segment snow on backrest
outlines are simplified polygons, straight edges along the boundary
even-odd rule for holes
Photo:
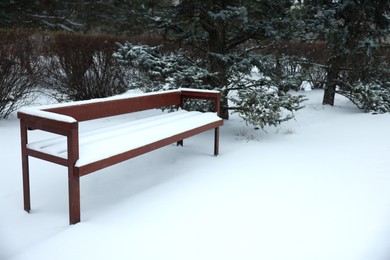
[[[75,118],[78,121],[83,121],[118,115],[128,113],[151,109],[174,105],[175,106],[179,106],[181,101],[181,95],[180,91],[165,91],[167,92],[149,93],[142,95],[130,97],[112,99],[112,98],[92,100],[88,102],[72,102],[68,105],[64,105],[45,109],[43,110],[68,116]]]

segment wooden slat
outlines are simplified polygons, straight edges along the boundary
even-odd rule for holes
[[[68,123],[70,122],[65,122],[47,118],[40,117],[23,113],[22,112],[18,112],[18,117],[21,121],[25,125],[27,126],[29,130],[35,130],[39,129],[42,130],[61,135],[65,135],[66,136],[70,128],[71,129],[77,129],[78,127],[78,123],[76,122]]]
[[[29,167],[29,161],[28,154],[26,146],[28,142],[27,126],[25,125],[23,121],[22,120],[20,124],[21,142],[22,168],[23,188],[24,210],[28,212],[30,212],[31,207],[30,196],[30,188]]]
[[[181,92],[182,97],[187,98],[197,99],[214,100],[220,96],[220,93],[218,92],[204,91],[198,90],[194,91],[190,90],[186,90],[182,89]]]
[[[205,131],[217,128],[223,124],[223,120],[214,122],[173,136],[158,141],[129,151],[124,153],[120,154],[98,161],[94,162],[90,164],[81,166],[79,169],[80,176],[82,176],[94,172],[94,171],[108,167],[124,161],[146,153],[187,138],[195,135]]]
[[[216,111],[219,117],[220,115],[220,93],[218,92],[205,91],[197,90],[188,90],[182,89],[181,92],[181,104],[183,104],[183,100],[186,99],[195,99],[210,100],[215,102],[215,113]]]
[[[44,160],[55,163],[60,165],[67,166],[68,166],[68,160],[60,157],[55,156],[45,153],[40,152],[35,150],[29,149],[27,147],[27,155]]]
[[[133,97],[122,99],[104,101],[77,105],[72,105],[44,110],[51,112],[74,117],[78,122],[119,115],[134,112],[174,105],[175,106],[180,106],[180,91],[176,92],[171,92],[147,95],[138,97]]]
[[[69,210],[69,220],[70,224],[75,224],[81,221],[80,207],[80,183],[79,178],[80,178],[78,170],[74,166],[79,158],[79,134],[77,130],[73,129],[74,130],[70,131],[67,137],[68,165],[68,188]]]

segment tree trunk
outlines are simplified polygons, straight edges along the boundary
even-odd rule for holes
[[[341,67],[342,59],[341,55],[336,55],[338,56],[331,57],[328,62],[328,67],[327,78],[324,92],[323,101],[323,105],[329,105],[334,106],[335,95],[336,93],[337,82],[339,75]]]
[[[329,105],[334,106],[334,102],[336,90],[336,85],[334,84],[327,84],[325,89],[324,92],[323,101],[323,105]]]
[[[223,19],[215,19],[213,26],[213,30],[209,30],[209,36],[208,41],[210,53],[209,57],[210,63],[210,72],[217,72],[217,79],[214,84],[220,89],[222,89],[227,86],[228,82],[227,71],[227,65],[218,57],[212,54],[220,54],[224,55],[226,52],[226,42],[225,25]],[[221,105],[220,109],[221,113],[221,117],[224,119],[229,119],[228,104],[228,91],[223,91],[221,94]]]
[[[229,118],[228,101],[228,91],[223,91],[221,94],[220,110],[221,114],[220,113],[221,118],[228,120]]]

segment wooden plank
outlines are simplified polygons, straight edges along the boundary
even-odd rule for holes
[[[78,170],[74,166],[79,158],[79,137],[77,129],[72,129],[68,134],[67,138],[68,164],[68,186],[69,208],[69,220],[70,224],[75,224],[81,221],[80,205],[80,182],[79,178],[80,178]]]
[[[219,117],[220,115],[220,94],[219,92],[209,91],[193,90],[189,89],[189,90],[182,89],[181,92],[182,92],[181,97],[181,106],[182,106],[184,99],[195,99],[210,100],[215,102],[215,113],[216,111]]]
[[[77,105],[72,105],[44,110],[51,112],[73,117],[78,121],[83,121],[119,115],[128,113],[141,111],[151,109],[160,108],[166,106],[180,106],[180,91],[175,92],[168,92],[166,93],[162,92],[158,94],[133,97],[122,99],[104,101]]]
[[[80,176],[82,176],[93,172],[116,164],[135,157],[157,149],[184,139],[195,135],[208,130],[214,129],[224,124],[222,119],[221,121],[214,122],[176,135],[155,142],[126,152],[121,154],[116,155],[99,161],[94,162],[90,164],[81,166],[79,169]]]
[[[30,188],[29,167],[29,161],[28,154],[26,146],[28,142],[27,126],[25,125],[23,121],[22,120],[20,126],[21,140],[21,144],[22,166],[23,188],[24,209],[25,211],[30,212],[31,208],[30,195]]]
[[[214,154],[216,157],[219,153],[219,127],[217,127],[216,129],[215,127],[214,142]]]
[[[35,150],[29,149],[27,147],[27,154],[30,156],[43,160],[58,164],[64,166],[68,166],[68,160],[60,157],[55,156],[45,153],[40,152]]]
[[[18,112],[18,117],[22,122],[23,120],[23,124],[27,126],[29,130],[35,130],[39,129],[42,130],[61,135],[67,135],[69,129],[77,129],[78,127],[78,123],[76,122],[72,122],[72,123],[54,120],[53,119],[45,118]]]

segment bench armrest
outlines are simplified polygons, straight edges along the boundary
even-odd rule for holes
[[[78,129],[78,122],[73,118],[69,116],[54,113],[42,110],[29,108],[24,108],[19,110],[17,114],[18,117],[25,126],[32,130],[38,129],[58,134],[63,135],[67,135],[70,129]]]
[[[215,102],[215,111],[219,117],[220,115],[220,101],[221,95],[219,91],[209,90],[196,89],[186,88],[180,88],[182,99],[183,100],[184,98],[195,99],[210,100]]]
[[[25,162],[27,157],[29,154],[38,158],[53,162],[66,166],[70,165],[74,165],[79,158],[79,146],[78,123],[75,119],[69,116],[54,113],[42,110],[30,108],[25,108],[18,111],[17,115],[20,120],[21,140],[22,157]],[[46,154],[39,152],[28,150],[28,130],[39,130],[37,129],[65,136],[67,139],[67,147],[68,153],[67,160],[59,157]]]

